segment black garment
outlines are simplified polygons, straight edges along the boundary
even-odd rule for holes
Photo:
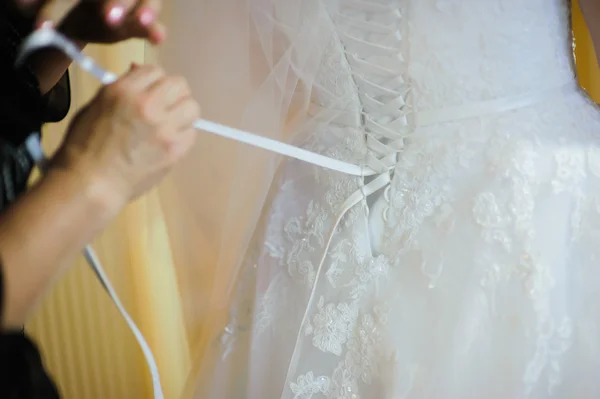
[[[39,132],[43,123],[59,121],[67,114],[70,104],[70,95],[68,74],[45,96],[40,95],[37,79],[28,68],[15,69],[14,62],[21,42],[31,29],[32,21],[19,17],[10,5],[13,0],[0,0],[0,175],[0,211],[4,208],[26,189],[28,178],[33,167],[33,163],[22,142],[33,132]]]
[[[0,0],[0,212],[4,209],[26,190],[28,179],[34,164],[24,146],[24,140],[33,132],[40,132],[43,123],[61,120],[66,114],[70,105],[70,96],[68,75],[64,76],[60,83],[46,96],[40,96],[38,81],[27,67],[17,70],[13,67],[19,44],[31,29],[32,23],[16,13],[9,0]],[[55,399],[59,397],[56,387],[45,372],[39,352],[35,344],[26,337],[23,331],[11,332],[0,332],[0,399]],[[3,311],[4,294],[3,290],[2,267],[0,262],[0,312]]]
[[[17,332],[5,333],[0,334],[0,398],[5,399],[58,399],[59,395],[56,387],[45,371],[39,351],[35,345],[21,330]],[[0,279],[0,298],[3,298],[3,281]],[[0,299],[0,307],[4,305]]]

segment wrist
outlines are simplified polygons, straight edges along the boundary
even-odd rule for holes
[[[106,224],[116,217],[126,203],[110,184],[107,180],[102,178],[97,174],[89,172],[89,169],[83,167],[79,168],[77,166],[69,167],[55,163],[52,166],[46,173],[45,180],[52,184],[56,184],[63,188],[64,190],[73,194],[72,198],[84,207],[99,229],[103,229]]]

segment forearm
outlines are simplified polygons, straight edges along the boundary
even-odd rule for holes
[[[60,80],[66,72],[72,62],[70,58],[60,51],[52,49],[46,49],[34,55],[30,62],[30,66],[38,80],[41,94],[44,95],[50,91]],[[83,42],[77,41],[74,43],[80,48],[84,48],[87,44]]]
[[[71,263],[86,243],[102,230],[113,216],[101,199],[101,189],[88,184],[72,174],[60,169],[53,169],[40,182],[20,199],[0,217],[0,255],[4,274],[5,292],[2,326],[7,329],[17,328],[25,323],[27,316],[53,282],[61,275],[67,265]]]
[[[579,0],[579,2],[584,18],[592,39],[596,53],[596,55],[600,60],[600,0]]]

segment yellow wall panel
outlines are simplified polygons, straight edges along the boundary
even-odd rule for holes
[[[573,23],[575,39],[575,52],[577,68],[580,82],[583,88],[587,90],[590,95],[596,102],[600,102],[600,71],[589,34],[586,27],[580,10],[577,4],[577,0],[575,0],[573,10]]]

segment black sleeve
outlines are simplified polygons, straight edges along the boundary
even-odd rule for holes
[[[71,101],[68,72],[64,75],[57,85],[45,95],[41,96],[37,78],[27,65],[15,69],[15,61],[21,44],[24,39],[31,31],[32,21],[22,17],[8,6],[6,1],[0,0],[0,76],[2,80],[0,84],[0,135],[6,140],[17,146],[21,144],[32,131],[39,131],[43,123],[50,122],[56,122],[65,117],[69,109]]]
[[[25,139],[34,132],[40,132],[44,122],[54,122],[63,118],[68,112],[71,100],[70,96],[69,75],[65,74],[56,86],[44,96],[40,95],[39,85],[35,76],[28,67],[16,69],[14,64],[20,46],[23,40],[31,30],[32,22],[8,6],[13,3],[0,0],[0,191],[0,212],[26,190],[28,178],[33,167],[33,161],[24,145]]]
[[[53,89],[44,96],[44,113],[42,116],[42,122],[58,122],[65,118],[70,108],[71,100],[70,81],[69,74],[67,71],[58,83],[54,87]]]
[[[0,331],[0,398],[15,399],[59,399],[59,393],[44,369],[40,354],[36,346],[22,331],[14,332]],[[0,266],[0,312],[4,311],[4,284],[1,263]]]

